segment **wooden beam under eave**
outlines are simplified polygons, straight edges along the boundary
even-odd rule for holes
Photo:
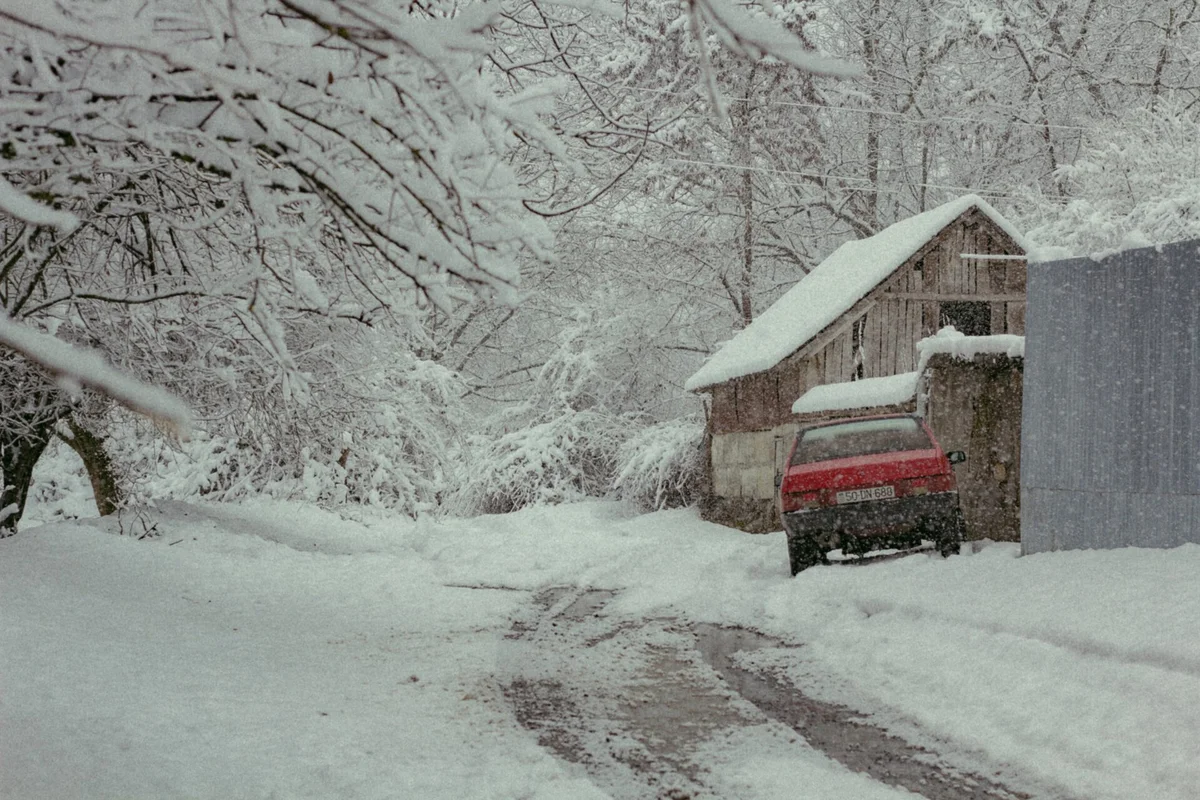
[[[943,294],[922,292],[899,292],[895,293],[888,293],[888,297],[904,300],[915,301],[927,301],[950,302],[964,301],[971,302],[975,301],[982,302],[1025,302],[1026,296],[1022,294],[989,294],[947,293]]]
[[[1027,255],[997,254],[960,253],[959,257],[966,260],[1019,261],[1027,261]]]

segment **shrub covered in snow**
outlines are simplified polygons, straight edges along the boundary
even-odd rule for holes
[[[468,513],[504,513],[533,504],[551,504],[605,495],[609,490],[624,429],[621,418],[598,412],[565,410],[552,418],[493,437],[482,436],[474,437],[460,493],[452,510]]]
[[[482,434],[471,437],[458,491],[448,509],[458,513],[504,513],[532,504],[561,502],[608,494],[615,474],[617,452],[632,425],[631,416],[614,410],[614,381],[604,370],[615,341],[604,333],[614,321],[583,310],[560,332],[555,350],[537,372],[525,400],[502,410],[485,421]]]
[[[249,405],[239,416],[199,423],[187,441],[172,440],[145,420],[128,416],[113,424],[109,447],[130,483],[130,503],[201,497],[229,500],[259,495],[330,505],[377,505],[412,515],[437,507],[451,479],[451,464],[458,458],[462,409],[459,400],[463,390],[457,376],[439,365],[404,354],[393,355],[329,382],[310,380],[308,402],[280,403],[273,407]]]
[[[96,516],[97,511],[92,495],[92,490],[80,459],[65,443],[55,440],[49,445],[36,465],[24,515],[21,520],[27,525]]]
[[[688,417],[645,427],[624,442],[617,452],[617,474],[612,487],[618,496],[636,504],[644,510],[656,510],[690,505],[699,499],[704,472],[703,444],[704,424],[698,418]]]

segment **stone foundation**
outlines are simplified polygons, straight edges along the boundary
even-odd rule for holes
[[[775,501],[762,499],[709,495],[702,500],[699,507],[702,519],[751,533],[766,533],[782,530]]]

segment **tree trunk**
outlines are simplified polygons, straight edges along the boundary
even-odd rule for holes
[[[741,240],[742,267],[738,283],[738,309],[740,313],[740,328],[747,328],[755,318],[752,300],[754,273],[754,190],[751,166],[753,112],[752,101],[757,65],[750,67],[745,83],[744,96],[738,107],[738,113],[731,118],[732,134],[734,138],[735,158],[742,166],[741,181],[737,192],[743,214],[743,226]]]
[[[24,511],[35,465],[53,436],[54,422],[51,421],[21,435],[10,437],[0,430],[0,538],[14,535]]]
[[[116,513],[125,496],[114,464],[105,447],[103,439],[81,425],[73,417],[67,417],[67,424],[72,434],[70,438],[64,436],[60,437],[79,455],[86,469],[93,491],[98,513],[101,517]]]
[[[879,212],[881,119],[880,114],[868,113],[866,121],[866,177],[868,188],[863,194],[865,202],[863,217],[874,231],[880,230]],[[873,109],[881,109],[883,105],[881,88],[879,84],[880,61],[879,48],[879,27],[884,20],[880,0],[873,0],[869,10],[871,25],[865,33],[863,41],[863,57]]]

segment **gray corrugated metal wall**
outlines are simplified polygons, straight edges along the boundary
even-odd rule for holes
[[[1023,552],[1095,547],[1143,546],[1166,547],[1200,540],[1200,404],[1194,399],[1200,396],[1200,244],[1199,240],[1125,252],[1097,261],[1089,258],[1031,264],[1028,271],[1025,374],[1022,433],[1021,515]]]

